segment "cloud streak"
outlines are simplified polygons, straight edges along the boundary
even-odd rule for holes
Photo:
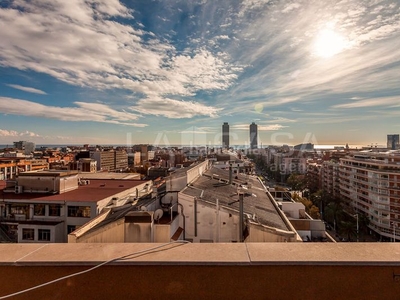
[[[25,100],[6,97],[0,97],[0,112],[4,114],[20,115],[50,119],[55,119],[65,121],[71,121],[76,122],[80,121],[93,122],[100,122],[105,123],[125,125],[137,127],[146,127],[146,124],[136,123],[134,122],[140,117],[136,114],[130,113],[113,109],[103,104],[75,102],[76,107],[65,107],[47,106],[34,102]]]
[[[15,89],[16,89],[31,93],[43,95],[46,95],[47,93],[41,90],[30,87],[20,86],[22,85],[10,84],[6,84],[6,85]]]

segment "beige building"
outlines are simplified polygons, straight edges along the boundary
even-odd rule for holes
[[[90,153],[91,158],[95,160],[97,164],[97,171],[105,171],[112,172],[122,170],[126,170],[128,167],[128,154],[124,151],[111,150],[107,151],[95,151]]]

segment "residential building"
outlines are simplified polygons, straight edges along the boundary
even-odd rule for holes
[[[307,161],[307,171],[306,175],[307,183],[307,188],[311,191],[309,192],[314,193],[321,189],[321,172],[322,164],[316,162],[310,161],[312,162]]]
[[[122,150],[111,150],[107,151],[95,151],[90,153],[91,158],[97,162],[97,171],[107,171],[111,172],[115,171],[126,170],[128,167],[128,156],[126,151]]]
[[[104,210],[102,214],[69,235],[69,243],[101,242],[167,242],[182,239],[198,243],[205,242],[301,242],[302,238],[295,229],[258,177],[235,173],[231,170],[223,170],[211,167],[210,161],[206,161],[174,171],[168,178],[160,179],[153,185],[153,196],[140,199],[136,202],[118,207],[110,206],[110,210]],[[304,211],[304,207],[293,205],[297,208],[287,209],[291,214],[296,215],[296,209]]]
[[[81,158],[75,163],[77,166],[77,170],[79,170],[81,172],[88,172],[93,173],[97,172],[97,161],[93,159],[89,158]]]
[[[380,235],[384,239],[389,240],[394,238],[400,240],[400,151],[390,153],[362,152],[355,153],[351,156],[340,159],[339,173],[340,179],[340,193],[347,205],[346,209],[352,214],[363,213],[369,218],[369,228]]]
[[[13,179],[21,172],[29,171],[33,170],[36,166],[35,162],[37,161],[35,160],[28,160],[24,157],[0,157],[0,180],[4,180]],[[46,162],[45,165],[40,164],[44,168],[48,168],[48,164]]]
[[[6,231],[11,239],[17,242],[30,243],[66,242],[68,234],[97,216],[104,208],[117,201],[129,202],[151,192],[152,181],[105,179],[98,179],[82,180],[77,171],[45,171],[43,172],[30,172],[20,173],[15,181],[6,181],[6,185],[0,190],[0,224]]]
[[[257,123],[256,125],[253,121],[251,125],[250,123],[250,148],[253,149],[257,149],[258,147],[258,130]]]
[[[226,149],[230,147],[230,139],[229,126],[228,122],[224,122],[222,126],[222,148]]]
[[[340,187],[339,168],[340,166],[338,162],[332,161],[326,161],[322,163],[321,168],[321,188],[330,194],[335,197],[339,197],[340,195]]]
[[[19,150],[23,150],[25,155],[28,155],[35,151],[35,147],[36,147],[35,143],[31,142],[24,141],[20,141],[18,142],[14,142],[14,147]]]

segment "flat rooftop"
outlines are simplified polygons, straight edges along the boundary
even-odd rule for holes
[[[291,230],[283,220],[276,207],[269,198],[263,186],[256,177],[242,174],[232,174],[233,179],[232,183],[243,185],[250,182],[251,187],[240,188],[244,194],[244,212],[253,216],[254,214],[256,220],[265,225],[283,230]],[[229,172],[225,170],[221,170],[217,168],[211,168],[182,191],[182,193],[207,201],[214,203],[219,199],[219,205],[239,210],[239,202],[238,187],[225,183],[229,178]]]
[[[34,171],[22,172],[18,174],[18,177],[33,177],[31,176],[38,177],[65,177],[75,175],[79,174],[78,173],[78,171],[71,171],[51,170],[47,170],[45,171]]]
[[[140,174],[136,173],[115,173],[109,172],[111,173],[103,172],[93,173],[85,172],[81,172],[78,174],[78,178],[91,180],[92,179],[116,179],[123,180],[136,179],[140,179]]]
[[[95,202],[140,185],[149,181],[135,180],[125,180],[103,179],[91,179],[90,184],[78,186],[77,190],[74,190],[60,194],[44,194],[28,193],[16,194],[12,192],[4,192],[4,189],[0,190],[0,199],[9,200],[27,200],[36,202],[47,201],[53,201],[58,202],[63,201],[86,202]]]

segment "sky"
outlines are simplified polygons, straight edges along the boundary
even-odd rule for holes
[[[0,126],[0,144],[11,144],[15,141],[24,140],[42,144],[131,144],[146,143],[156,145],[221,145],[221,129],[224,122],[230,123],[230,145],[247,145],[249,141],[249,125],[254,121],[258,126],[259,145],[311,143],[322,145],[355,145],[386,144],[386,135],[400,133],[400,2],[387,0],[280,0],[163,0],[1,0],[0,5]]]

